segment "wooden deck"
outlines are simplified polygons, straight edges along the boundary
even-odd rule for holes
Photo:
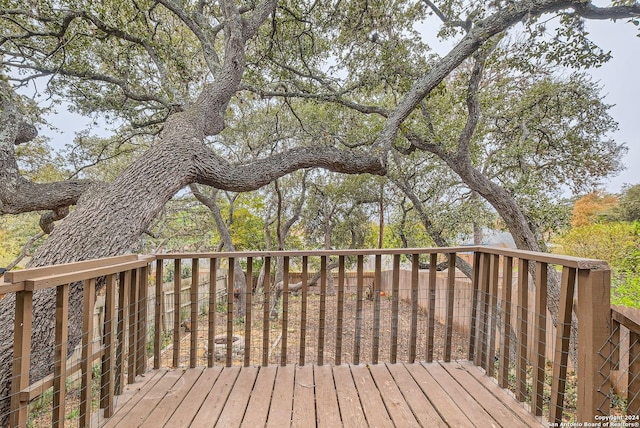
[[[112,418],[95,420],[92,426],[115,427],[263,427],[339,427],[390,426],[405,427],[506,427],[541,426],[542,422],[531,415],[510,395],[485,376],[481,370],[467,362],[452,363],[315,366],[200,368],[150,371],[136,383],[129,385],[117,399],[116,413]]]

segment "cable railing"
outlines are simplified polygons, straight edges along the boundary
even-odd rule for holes
[[[612,339],[612,319],[609,300],[610,272],[605,262],[539,253],[486,247],[157,254],[152,256],[130,255],[7,273],[0,293],[15,295],[13,366],[8,410],[10,425],[87,426],[110,418],[122,389],[151,368],[165,367],[303,365],[325,365],[468,361],[481,368],[533,414],[556,424],[569,421],[595,422],[610,413],[612,397],[610,378]],[[34,294],[48,289],[55,300],[50,339],[51,369],[48,375],[30,377]],[[96,305],[96,295],[101,296],[99,309]],[[628,388],[636,388],[635,377]]]

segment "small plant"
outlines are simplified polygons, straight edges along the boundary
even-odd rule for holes
[[[189,265],[183,265],[181,271],[181,278],[183,279],[190,278],[192,275],[192,267]]]

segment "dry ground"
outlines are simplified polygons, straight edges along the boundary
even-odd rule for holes
[[[287,328],[283,332],[283,312],[281,308],[278,319],[269,321],[269,363],[280,364],[283,340],[287,343],[287,363],[300,363],[300,357],[302,296],[291,295],[289,299]],[[309,294],[306,320],[305,363],[318,363],[319,336],[322,316],[320,310],[321,300],[318,294]],[[341,363],[354,363],[356,333],[356,295],[345,295],[344,304]],[[337,296],[327,296],[325,304],[324,321],[324,339],[323,364],[332,364],[336,363]],[[390,361],[390,355],[392,328],[392,298],[383,295],[380,299],[380,320],[378,358],[381,362]],[[362,323],[360,339],[360,362],[371,362],[374,336],[374,301],[364,299],[362,309]],[[397,361],[408,361],[411,331],[411,303],[400,300],[398,311],[398,340]],[[252,304],[251,329],[251,364],[262,364],[263,333],[263,305],[259,301]],[[427,319],[425,311],[419,311],[417,327],[417,360],[426,360],[426,343]],[[198,324],[198,365],[206,365],[205,350],[208,322],[206,315],[201,315]],[[452,359],[465,359],[468,345],[468,337],[454,330],[452,341]],[[434,336],[435,340],[434,359],[443,359],[445,332],[444,326],[436,321]],[[216,312],[216,335],[226,335],[227,315],[225,306],[219,305]],[[184,332],[181,342],[179,366],[189,366],[189,354],[190,332]],[[233,333],[245,337],[245,322],[234,321]],[[163,353],[163,365],[171,365],[171,348]],[[234,364],[242,364],[243,356],[234,357]],[[224,364],[223,360],[215,364]]]

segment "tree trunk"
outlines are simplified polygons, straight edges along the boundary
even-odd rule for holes
[[[156,143],[121,173],[111,184],[86,190],[78,201],[77,208],[55,228],[49,238],[35,253],[30,266],[41,266],[123,254],[129,251],[169,199],[181,189],[192,183],[199,183],[226,190],[239,191],[255,190],[277,178],[301,168],[322,167],[339,172],[384,174],[385,168],[379,157],[322,147],[307,147],[291,150],[253,161],[244,165],[232,165],[209,149],[205,143],[205,137],[219,134],[224,128],[224,116],[230,99],[236,92],[245,67],[244,46],[248,38],[256,34],[257,28],[275,8],[276,1],[266,1],[259,17],[252,21],[242,20],[234,1],[219,2],[225,18],[225,45],[224,62],[212,84],[206,86],[190,108],[169,117]],[[34,299],[31,381],[37,381],[52,371],[55,304],[54,289],[35,293]],[[4,327],[0,332],[0,398],[0,415],[8,414],[13,339],[14,297],[9,296],[0,301],[0,322]],[[82,285],[76,285],[71,289],[69,305],[69,346],[73,347],[80,341],[82,320]],[[6,142],[12,139],[0,131],[0,157],[9,159],[12,153],[6,150]],[[20,129],[11,129],[13,140],[20,134]],[[0,417],[0,426],[5,421]]]
[[[207,197],[200,191],[196,185],[191,185],[190,188],[195,197],[210,210],[215,221],[217,230],[220,234],[224,249],[228,252],[234,252],[235,248],[231,236],[229,228],[224,220],[220,209],[216,202],[217,190],[212,191],[211,197]],[[245,274],[243,270],[239,259],[234,259],[234,295],[238,296],[235,300],[234,311],[234,315],[239,318],[244,317],[246,308],[246,301],[247,283]]]

